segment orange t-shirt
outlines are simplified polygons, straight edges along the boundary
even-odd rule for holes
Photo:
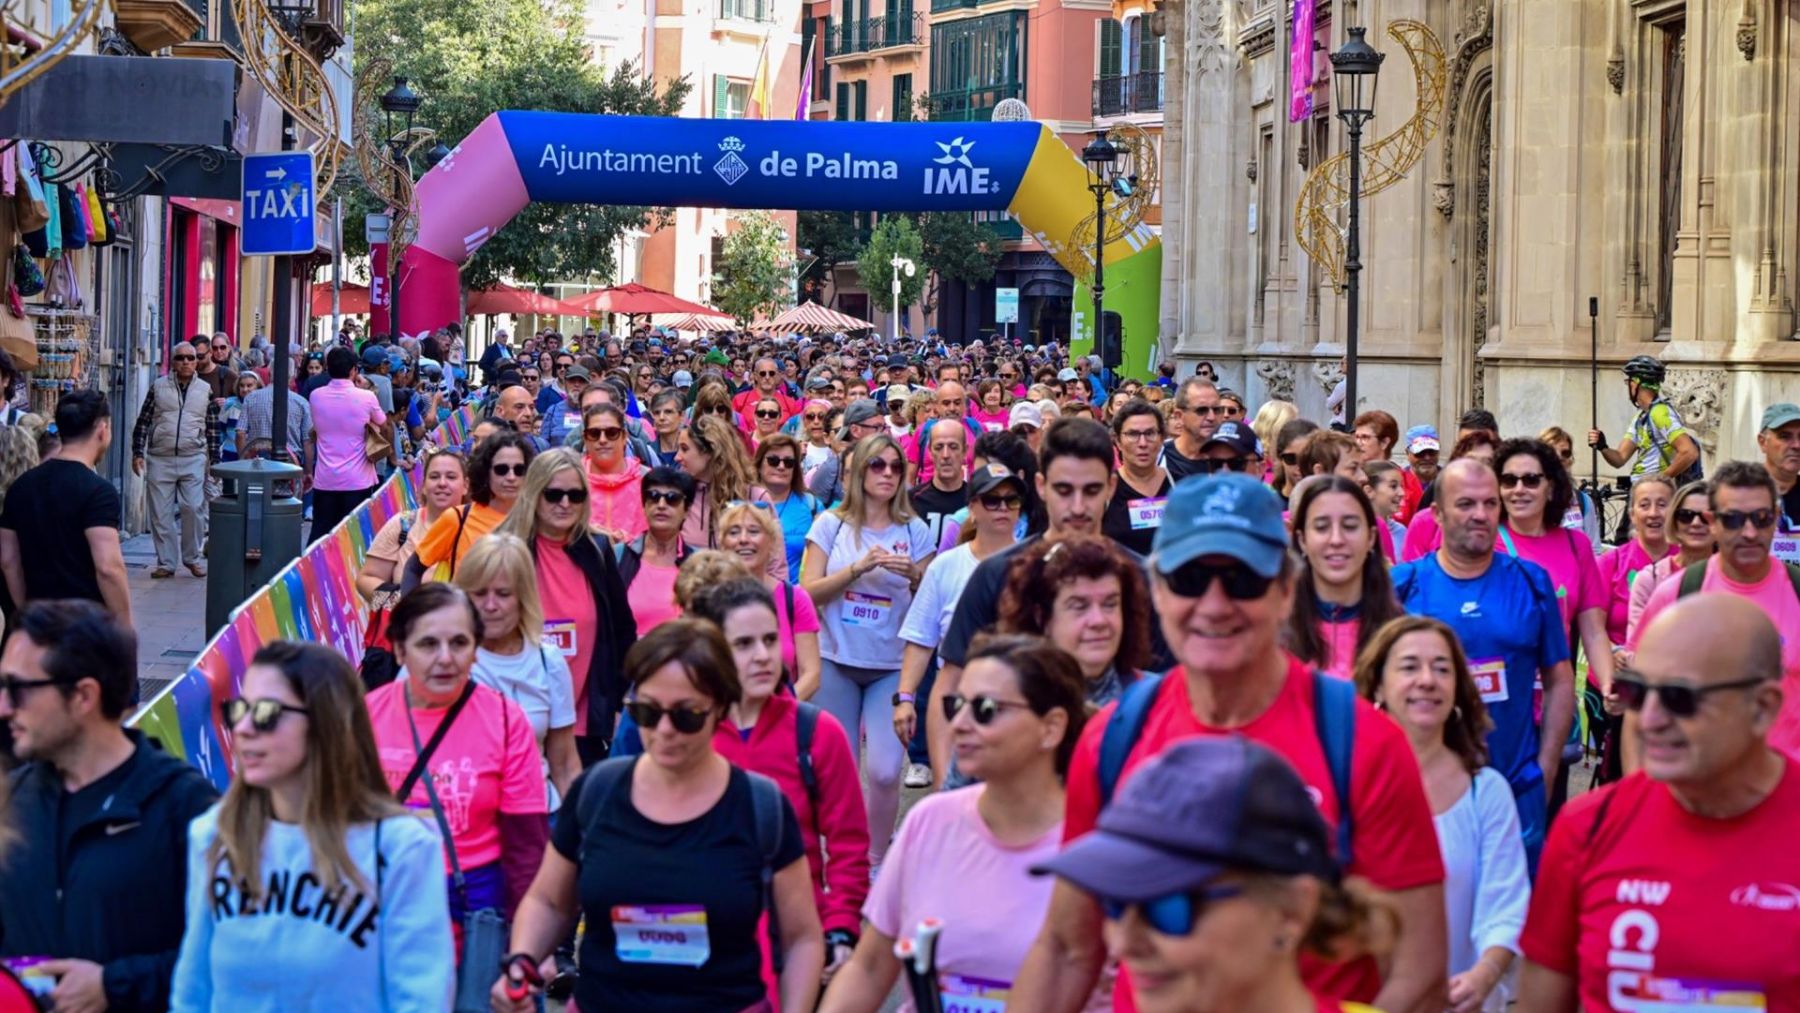
[[[455,562],[464,556],[477,539],[494,530],[504,519],[506,514],[487,505],[473,503],[441,514],[418,543],[417,558],[429,569],[442,565],[443,573],[432,573],[431,579],[448,579],[452,576]]]

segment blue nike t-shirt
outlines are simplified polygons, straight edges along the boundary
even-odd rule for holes
[[[1392,575],[1398,600],[1408,612],[1437,619],[1448,625],[1459,637],[1477,687],[1495,725],[1487,740],[1491,766],[1504,775],[1518,795],[1543,782],[1545,775],[1537,761],[1540,739],[1534,696],[1538,673],[1570,659],[1568,640],[1549,573],[1535,563],[1497,553],[1487,571],[1475,579],[1458,579],[1446,574],[1433,553],[1394,568]]]

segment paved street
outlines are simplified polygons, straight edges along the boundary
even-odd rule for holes
[[[148,699],[183,673],[204,646],[205,582],[180,569],[175,577],[154,581],[149,575],[156,562],[151,536],[145,534],[125,540],[123,549],[139,642],[139,674],[142,699]]]

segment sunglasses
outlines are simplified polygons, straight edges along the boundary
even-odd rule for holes
[[[779,375],[778,371],[768,370],[757,370],[756,375],[760,377],[774,377]]]
[[[1214,405],[1216,406],[1192,406],[1184,409],[1196,415],[1209,416],[1207,417],[1223,414],[1226,409],[1222,406]]]
[[[1753,511],[1724,511],[1716,513],[1714,517],[1726,530],[1737,531],[1749,523],[1760,529],[1772,528],[1776,520],[1776,513],[1768,508]]]
[[[971,708],[971,714],[975,723],[982,726],[990,725],[1002,711],[1009,709],[1018,709],[1029,710],[1029,705],[1021,702],[1005,701],[983,695],[968,697],[958,693],[944,695],[941,702],[946,722],[953,722],[966,706]]]
[[[567,489],[545,488],[542,492],[543,500],[552,505],[558,505],[566,501],[577,505],[587,502],[589,495],[588,490],[584,488]]]
[[[58,684],[56,679],[25,679],[13,677],[0,677],[0,693],[6,696],[12,709],[22,708],[26,691]]]
[[[1198,562],[1191,562],[1163,576],[1167,585],[1176,595],[1186,598],[1200,598],[1205,596],[1216,579],[1220,581],[1227,596],[1233,600],[1244,601],[1261,599],[1268,591],[1275,578],[1261,576],[1242,564],[1219,566]]]
[[[685,502],[686,497],[680,491],[661,489],[651,489],[643,491],[643,498],[646,503],[678,504]]]
[[[503,477],[510,475],[522,477],[526,474],[528,466],[524,464],[510,464],[498,463],[491,466],[492,474]]]
[[[1674,511],[1674,519],[1678,525],[1688,525],[1698,523],[1710,523],[1710,519],[1706,511],[1681,508]]]
[[[732,414],[732,408],[728,405],[720,405],[715,407],[710,411],[714,414],[723,416]]]
[[[679,706],[666,709],[654,703],[639,701],[633,701],[625,703],[625,709],[642,733],[656,729],[666,715],[677,733],[691,735],[699,732],[705,727],[710,711],[698,710]]]
[[[1521,486],[1529,490],[1535,490],[1541,488],[1546,476],[1540,472],[1523,475],[1509,474],[1502,474],[1498,476],[1499,485],[1504,490],[1509,490]]]
[[[1101,904],[1106,919],[1117,921],[1122,919],[1128,911],[1135,908],[1139,910],[1144,920],[1154,931],[1167,936],[1185,936],[1190,934],[1199,918],[1209,904],[1239,896],[1244,892],[1241,887],[1220,885],[1196,890],[1172,893],[1145,901],[1131,902],[1102,897]]]
[[[1010,495],[988,494],[977,497],[982,506],[987,510],[994,512],[1019,510],[1022,505],[1022,497],[1016,494]]]
[[[759,410],[755,411],[755,417],[759,419],[776,420],[780,419],[781,415],[780,410]]]
[[[904,474],[904,465],[900,462],[884,458],[878,458],[868,461],[867,469],[870,473],[881,475],[892,473],[897,474]]]
[[[1705,697],[1719,691],[1753,688],[1767,681],[1759,677],[1742,679],[1704,686],[1696,686],[1684,682],[1650,683],[1637,673],[1621,672],[1615,675],[1613,686],[1624,706],[1632,712],[1640,711],[1652,693],[1656,694],[1662,707],[1677,718],[1691,718],[1696,715]]]
[[[1279,458],[1283,464],[1291,467],[1299,465],[1299,454],[1290,452],[1280,454]]]
[[[826,416],[820,413],[806,413],[804,416],[804,420],[808,422],[825,420]]]
[[[620,439],[624,433],[623,428],[614,426],[608,427],[589,427],[584,430],[585,438],[592,441],[614,441]]]
[[[184,361],[196,361],[196,355],[190,354],[179,354],[172,356],[173,361],[179,362]]]
[[[269,733],[275,729],[284,713],[309,714],[306,708],[288,705],[276,699],[265,698],[252,701],[237,697],[222,700],[219,707],[222,720],[228,728],[235,727],[248,713],[253,728],[260,733]]]
[[[526,383],[536,383],[541,381],[541,374],[522,374],[522,381]]]
[[[1250,465],[1250,459],[1241,457],[1226,459],[1202,459],[1196,462],[1196,472],[1202,474],[1212,474],[1223,471],[1242,473],[1248,470]]]
[[[1003,372],[998,375],[1003,379],[1017,379],[1018,375],[1016,372]]]
[[[771,454],[764,458],[765,465],[783,469],[793,468],[796,464],[798,460],[792,456]]]

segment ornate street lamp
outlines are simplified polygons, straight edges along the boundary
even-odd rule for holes
[[[1360,212],[1363,127],[1373,118],[1379,71],[1385,56],[1368,45],[1364,26],[1349,27],[1347,42],[1331,56],[1337,116],[1344,122],[1348,132],[1350,156],[1349,213],[1345,267],[1347,295],[1345,361],[1345,418],[1348,422],[1357,415],[1357,390],[1360,276],[1362,269],[1360,254]]]
[[[1114,190],[1118,182],[1120,150],[1110,141],[1106,130],[1099,130],[1095,137],[1082,151],[1081,158],[1094,176],[1087,186],[1096,198],[1095,225],[1094,274],[1092,290],[1092,311],[1091,330],[1094,352],[1099,353],[1102,345],[1104,276],[1104,250],[1106,230],[1105,202],[1107,193]]]
[[[411,168],[407,153],[416,114],[422,103],[422,97],[410,88],[406,76],[395,76],[393,87],[379,97],[378,103],[383,112],[387,144],[396,174],[411,176]],[[389,269],[390,277],[389,300],[389,326],[392,339],[397,343],[400,337],[400,293],[401,275],[399,258],[390,240]],[[401,121],[396,131],[396,117]]]

